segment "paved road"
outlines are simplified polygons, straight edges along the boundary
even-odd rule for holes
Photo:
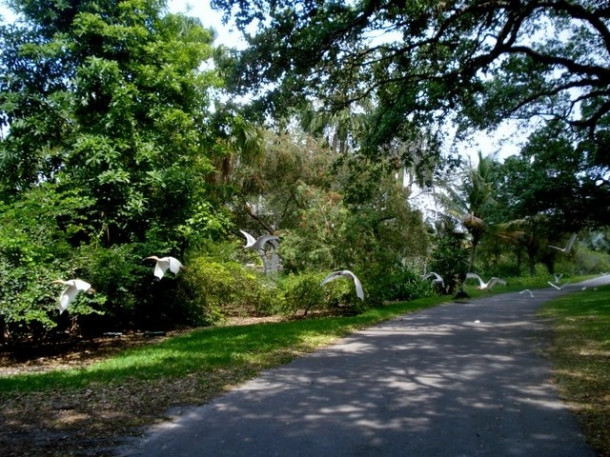
[[[130,443],[119,452],[123,456],[197,456],[298,457],[385,456],[446,457],[474,456],[593,457],[594,453],[586,444],[572,415],[567,411],[550,382],[550,363],[542,354],[549,328],[534,315],[541,302],[568,291],[549,288],[529,294],[510,293],[461,303],[453,303],[398,318],[359,332],[330,347],[300,358],[285,366],[269,371],[207,405],[183,410],[174,420],[155,427],[142,438]],[[576,294],[583,284],[567,286]]]

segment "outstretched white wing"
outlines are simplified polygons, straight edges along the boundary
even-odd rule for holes
[[[566,286],[571,282],[569,281],[564,284],[560,286],[553,283],[549,281],[547,283],[556,289],[559,290],[563,289]]]
[[[577,235],[575,234],[573,234],[568,242],[566,246],[566,252],[570,252],[574,244],[577,237]]]
[[[444,286],[444,281],[442,277],[442,276],[437,273],[432,271],[423,277],[423,279],[428,279],[433,276],[434,276],[435,279],[432,281],[435,282],[440,283],[443,288]]]
[[[264,247],[267,242],[272,241],[276,241],[280,239],[276,236],[270,235],[263,235],[257,239],[252,247],[252,249],[259,251],[264,251]]]
[[[364,301],[364,294],[363,290],[362,285],[359,279],[354,273],[349,270],[341,270],[330,273],[319,285],[323,285],[340,277],[346,277],[352,279],[354,283],[356,291],[356,294],[360,300]]]
[[[492,277],[488,283],[487,286],[488,289],[491,289],[494,285],[499,283],[500,284],[505,285],[507,284],[505,280],[496,277]]]
[[[256,239],[250,234],[243,230],[239,230],[246,238],[246,244],[244,248],[253,250],[259,252],[264,251],[265,244],[270,241],[276,241],[280,239],[276,236],[272,235],[263,235]]]
[[[172,273],[177,274],[182,267],[183,269],[183,264],[175,258],[170,256],[159,258],[156,256],[151,256],[144,259],[152,259],[156,261],[153,274],[159,279],[162,279],[168,268]]]
[[[356,275],[352,273],[353,277],[353,279],[356,291],[356,294],[360,300],[364,301],[364,294],[363,289],[361,283],[359,279]]]
[[[341,271],[335,271],[328,275],[320,284],[321,285],[323,285],[327,283],[343,276],[341,273],[343,272]]]
[[[165,273],[169,267],[169,261],[164,258],[159,258],[161,259],[157,260],[155,265],[153,274],[157,277],[157,278],[162,279]]]
[[[60,297],[59,306],[58,308],[61,314],[68,308],[71,303],[76,297],[79,291],[75,287],[69,286],[62,292]]]
[[[466,279],[477,279],[481,287],[482,287],[486,284],[484,282],[478,274],[474,273],[466,273]]]
[[[75,287],[77,291],[85,292],[89,291],[90,288],[91,290],[91,284],[85,281],[79,279],[75,279],[68,282],[72,282],[73,287]]]
[[[256,240],[252,235],[245,231],[240,229],[240,231],[246,238],[246,243],[245,247],[248,248],[252,246],[253,246],[256,241]]]
[[[549,245],[549,247],[557,250],[566,254],[570,252],[577,237],[577,235],[573,234],[570,238],[565,247],[563,248],[557,246]]]
[[[85,281],[78,279],[63,281],[54,281],[57,283],[61,283],[67,286],[60,296],[59,304],[58,308],[60,312],[60,314],[64,312],[75,299],[79,292],[88,292],[91,288],[91,284]]]
[[[173,257],[168,257],[169,267],[170,271],[174,274],[178,274],[179,270],[184,267],[183,266],[183,265],[180,261]]]

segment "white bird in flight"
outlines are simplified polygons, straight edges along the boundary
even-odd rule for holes
[[[156,256],[150,256],[143,259],[143,260],[147,260],[151,259],[156,261],[153,274],[159,279],[162,279],[168,268],[175,276],[183,266],[181,262],[175,258],[170,256],[160,258]]]
[[[434,278],[433,282],[438,283],[440,284],[443,289],[444,287],[444,281],[442,277],[442,276],[435,272],[429,272],[429,273],[423,276],[422,279],[426,280],[434,276],[435,280]]]
[[[250,234],[243,230],[239,231],[245,236],[246,240],[246,244],[244,248],[256,251],[260,253],[264,252],[264,248],[266,243],[270,241],[276,241],[280,239],[276,236],[270,235],[263,235],[256,239]]]
[[[553,274],[555,284],[559,284],[560,282],[560,280],[563,276],[563,274]]]
[[[523,294],[527,292],[528,292],[531,298],[534,298],[534,295],[530,289],[526,289],[519,292],[519,294]]]
[[[549,247],[557,250],[565,254],[569,254],[572,249],[572,248],[577,236],[576,234],[573,234],[568,241],[565,247],[562,248],[557,246],[549,245]]]
[[[507,284],[505,280],[496,277],[492,277],[488,282],[484,282],[480,276],[475,273],[466,273],[466,279],[476,279],[479,281],[479,285],[476,289],[483,290],[491,290],[494,285],[498,283],[505,285]]]
[[[555,288],[555,289],[560,290],[562,289],[570,283],[570,281],[569,281],[564,284],[560,286],[553,283],[549,281],[548,280],[548,284]]]
[[[329,282],[342,277],[349,278],[353,280],[356,290],[356,294],[360,300],[364,301],[364,294],[362,286],[360,281],[354,273],[349,270],[339,270],[333,272],[326,277],[319,285],[323,285]]]
[[[95,291],[89,283],[80,279],[72,279],[67,281],[61,280],[56,280],[51,282],[54,284],[61,284],[67,286],[60,296],[58,308],[61,315],[65,311],[76,297],[79,292],[83,292],[93,294]]]

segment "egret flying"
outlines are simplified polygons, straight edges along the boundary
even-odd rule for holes
[[[570,283],[570,281],[569,281],[564,284],[560,286],[553,283],[549,281],[548,280],[548,284],[552,286],[554,288],[558,290],[560,290],[562,289]]]
[[[333,272],[326,277],[319,285],[323,285],[329,282],[342,277],[349,278],[353,280],[356,290],[356,294],[360,300],[364,301],[364,294],[362,286],[360,281],[354,273],[349,270],[339,270]]]
[[[265,244],[270,241],[276,241],[280,239],[276,236],[270,235],[263,235],[256,239],[250,234],[243,230],[239,231],[245,236],[246,240],[246,244],[244,248],[256,251],[260,253],[264,252]]]
[[[531,298],[534,298],[534,295],[530,289],[526,289],[519,292],[519,294],[523,294],[527,292],[528,292]]]
[[[479,281],[479,285],[476,289],[483,290],[491,290],[494,285],[498,283],[505,285],[507,284],[505,280],[496,277],[492,277],[488,282],[484,282],[480,276],[475,273],[466,273],[466,279],[476,279]]]
[[[164,275],[168,269],[174,274],[178,274],[179,270],[184,267],[180,261],[173,257],[169,256],[160,258],[156,256],[150,256],[143,259],[143,260],[147,260],[151,259],[156,261],[153,274],[159,279],[162,279]]]
[[[557,246],[549,245],[549,247],[557,250],[565,254],[569,254],[578,235],[574,234],[573,234],[568,241],[565,247],[562,248]]]
[[[54,284],[62,284],[67,286],[60,296],[58,308],[61,315],[65,311],[76,297],[80,291],[86,293],[93,294],[95,291],[89,283],[80,279],[72,279],[67,281],[61,280],[56,280],[51,282]]]
[[[423,276],[422,279],[425,280],[430,278],[434,276],[434,278],[432,282],[440,284],[443,289],[445,287],[443,278],[438,273],[434,272],[429,272],[429,273]]]
[[[563,274],[553,274],[555,284],[559,284],[560,282],[560,280],[563,276]]]

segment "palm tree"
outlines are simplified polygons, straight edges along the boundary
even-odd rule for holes
[[[495,161],[493,157],[483,157],[479,150],[478,157],[478,164],[474,165],[472,161],[457,175],[458,183],[452,182],[447,183],[442,187],[446,193],[438,194],[439,200],[449,215],[459,220],[468,232],[471,239],[471,254],[469,264],[469,271],[472,271],[476,256],[477,248],[486,230],[484,216],[494,203],[493,194],[494,188],[492,176],[492,171]]]

